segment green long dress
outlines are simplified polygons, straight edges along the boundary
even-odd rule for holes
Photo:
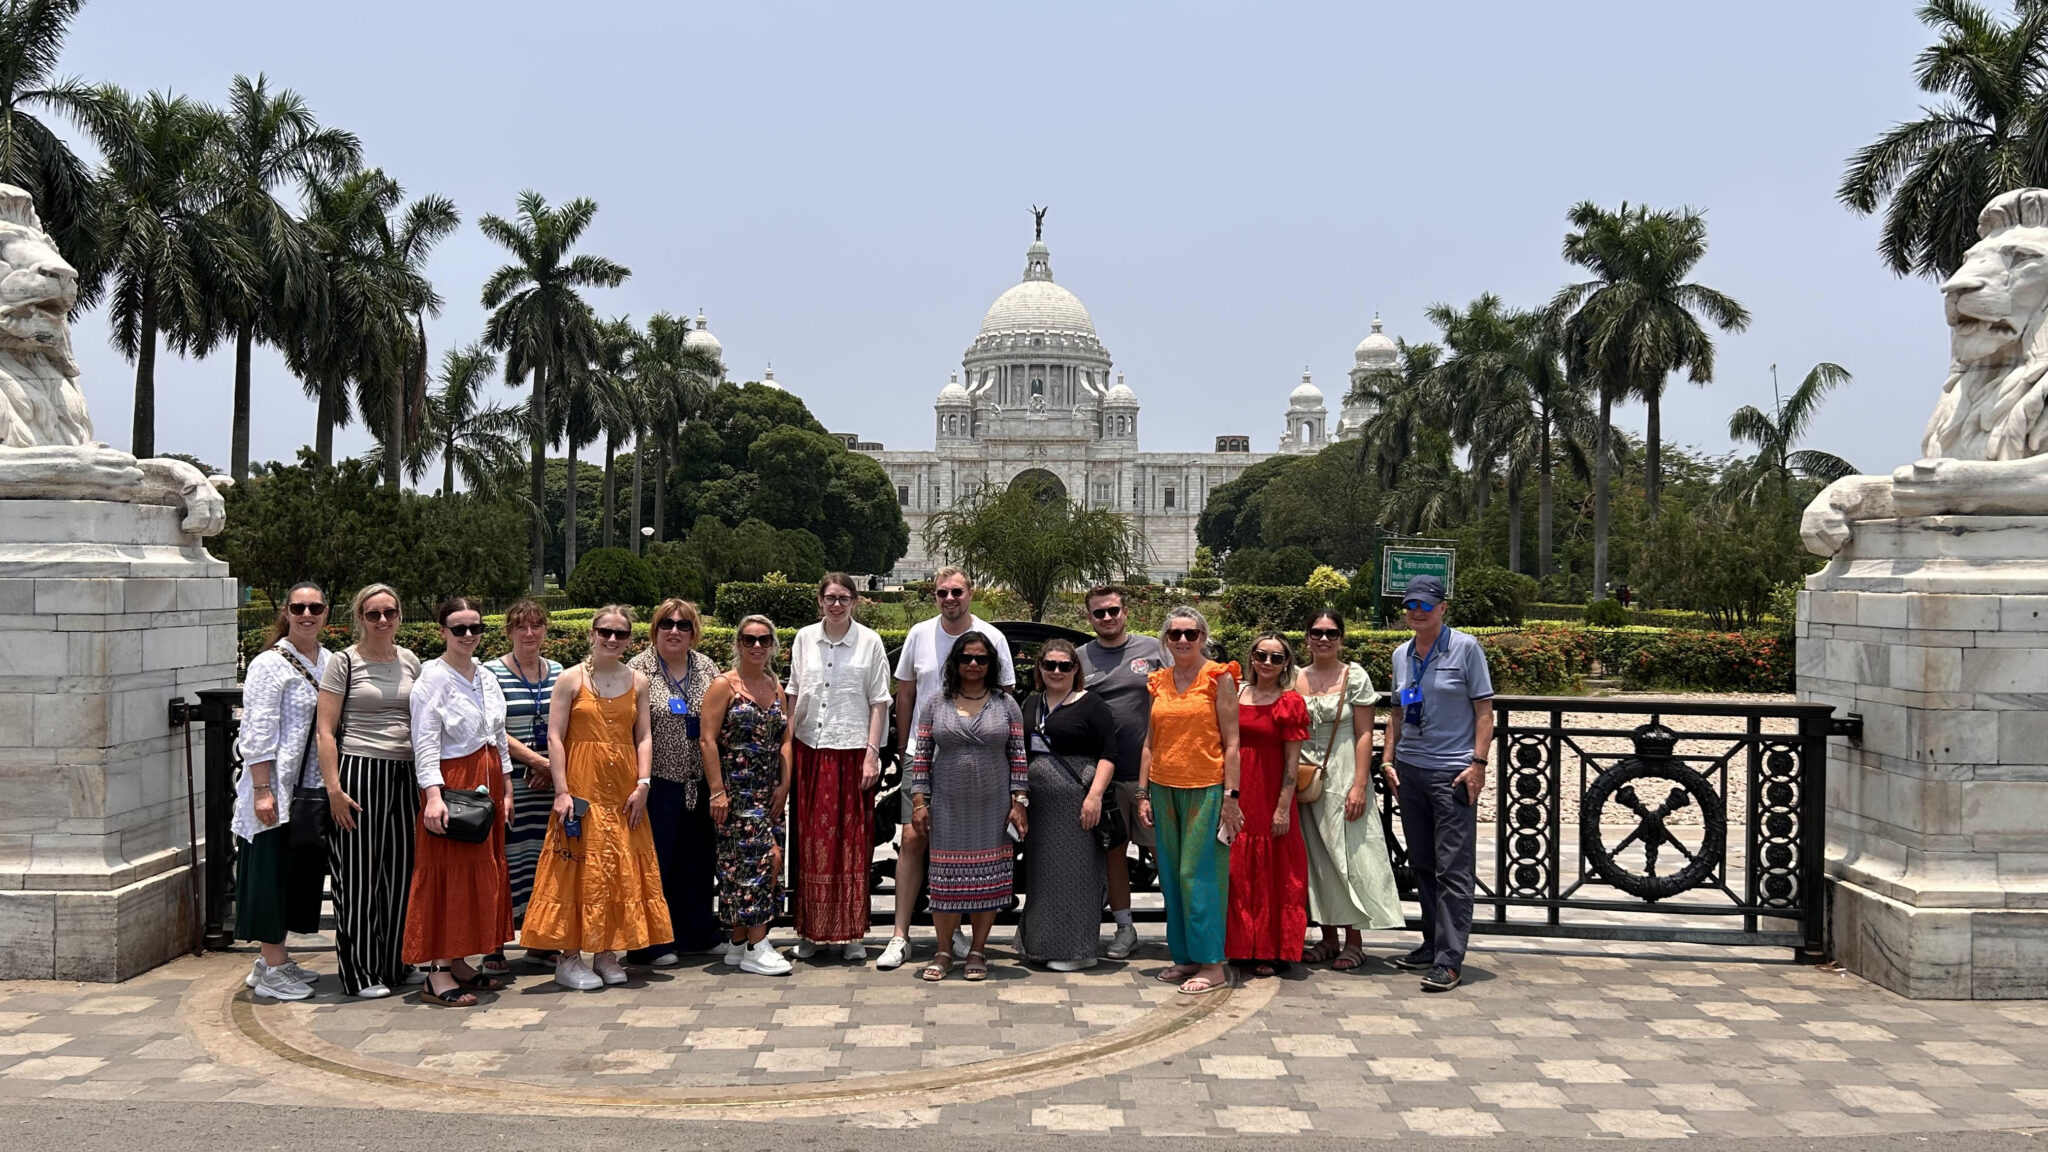
[[[1325,747],[1330,747],[1322,796],[1315,804],[1302,805],[1302,828],[1308,852],[1308,897],[1310,918],[1318,924],[1334,927],[1384,929],[1402,927],[1405,921],[1382,832],[1376,800],[1370,800],[1366,812],[1353,822],[1344,819],[1344,799],[1356,776],[1353,707],[1373,705],[1376,693],[1364,668],[1351,664],[1348,688],[1322,695],[1310,695],[1296,682],[1308,706],[1312,732],[1301,748],[1304,760],[1321,760]],[[1338,726],[1331,746],[1331,724]]]

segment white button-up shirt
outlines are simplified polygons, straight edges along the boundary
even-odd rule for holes
[[[287,642],[281,642],[250,661],[244,682],[243,715],[237,745],[244,765],[272,762],[269,778],[276,804],[277,828],[288,822],[291,799],[296,785],[319,786],[318,755],[305,755],[315,718],[318,690],[315,683],[325,669],[330,653],[319,649],[317,661],[309,661]],[[237,796],[231,823],[233,833],[247,842],[267,829],[255,816],[253,777],[245,766],[237,781]]]
[[[506,701],[496,676],[478,663],[466,679],[440,658],[425,663],[413,685],[409,701],[416,782],[421,789],[444,784],[441,761],[470,755],[488,743],[497,745],[501,773],[511,765],[506,726]]]
[[[837,642],[827,639],[822,621],[798,630],[792,646],[788,693],[794,700],[794,737],[814,749],[850,750],[864,748],[869,744],[871,706],[888,702],[892,691],[885,647],[876,631],[851,620],[847,631]]]

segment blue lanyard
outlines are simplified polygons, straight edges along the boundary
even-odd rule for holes
[[[684,685],[676,680],[672,675],[664,658],[657,654],[657,664],[664,679],[669,688],[671,697],[682,701],[685,715],[689,710],[689,703]]]
[[[1410,687],[1420,688],[1429,665],[1440,653],[1451,629],[1446,627],[1441,630],[1430,650],[1417,663],[1411,640],[1411,657],[1412,673]]]

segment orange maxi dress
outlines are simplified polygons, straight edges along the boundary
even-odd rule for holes
[[[632,690],[608,699],[596,695],[585,676],[572,704],[565,743],[567,787],[571,796],[589,801],[577,839],[565,836],[561,820],[551,816],[521,937],[522,946],[533,949],[598,952],[644,948],[673,938],[649,821],[643,816],[637,828],[628,828],[626,804],[637,784],[638,767],[633,736],[637,700]]]

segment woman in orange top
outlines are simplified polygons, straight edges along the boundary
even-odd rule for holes
[[[1245,824],[1238,802],[1240,777],[1236,664],[1220,664],[1205,658],[1209,630],[1204,616],[1184,605],[1169,612],[1161,635],[1174,664],[1151,674],[1148,683],[1153,698],[1150,725],[1137,788],[1139,819],[1156,830],[1160,888],[1164,898],[1172,966],[1159,973],[1159,980],[1179,983],[1182,994],[1199,995],[1224,986],[1225,933],[1230,864],[1229,845]]]
[[[548,750],[555,800],[521,938],[525,948],[561,950],[554,981],[570,989],[589,990],[627,982],[618,952],[672,940],[673,935],[646,809],[653,759],[647,677],[620,661],[632,636],[632,609],[612,604],[598,610],[592,620],[590,654],[582,664],[559,675],[550,695]],[[584,951],[597,953],[593,965],[583,963]]]

